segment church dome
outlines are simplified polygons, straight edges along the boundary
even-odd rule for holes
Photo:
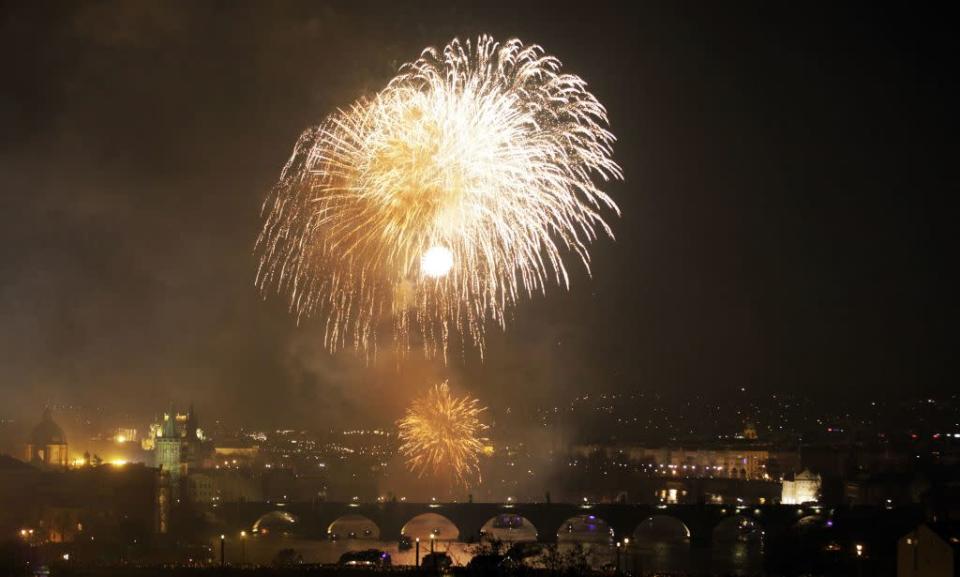
[[[57,445],[66,444],[66,438],[62,428],[53,421],[51,411],[47,408],[44,412],[42,421],[33,429],[31,437],[31,443],[36,447],[41,447],[49,445]]]

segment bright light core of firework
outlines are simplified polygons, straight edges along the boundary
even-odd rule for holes
[[[256,247],[260,257],[257,282],[262,291],[285,292],[297,317],[321,314],[326,320],[325,344],[334,351],[347,346],[374,352],[383,334],[392,335],[404,352],[419,340],[427,356],[447,355],[451,334],[482,352],[487,322],[505,328],[516,302],[555,285],[569,287],[570,276],[564,259],[574,256],[589,272],[589,246],[599,234],[613,235],[604,217],[619,210],[596,182],[623,178],[611,156],[614,136],[607,128],[606,111],[579,77],[561,72],[561,63],[538,46],[512,40],[502,44],[484,35],[475,42],[455,40],[441,50],[427,49],[417,61],[405,65],[382,91],[330,116],[322,124],[303,133],[272,194],[263,205],[264,226]]]
[[[481,435],[486,426],[481,423],[479,417],[484,410],[477,399],[466,397],[458,398],[451,395],[447,381],[433,387],[411,404],[404,418],[399,421],[400,452],[407,460],[408,466],[421,477],[428,473],[437,474],[445,472],[458,484],[467,487],[475,480],[480,481],[479,458],[484,449],[484,439]]]
[[[424,275],[434,278],[439,278],[444,276],[449,272],[453,265],[453,255],[450,250],[442,246],[433,246],[424,255],[421,260],[421,269]]]

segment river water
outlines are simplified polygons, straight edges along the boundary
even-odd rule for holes
[[[655,572],[684,573],[700,575],[718,574],[725,575],[762,575],[762,544],[738,542],[716,543],[709,548],[693,547],[684,542],[641,542],[630,544],[625,550],[621,549],[620,562],[623,569],[643,574]],[[285,535],[250,535],[241,544],[238,540],[228,541],[225,554],[227,562],[266,565],[272,563],[278,552],[284,549],[292,549],[307,563],[336,563],[343,553],[373,548],[388,552],[394,565],[414,565],[416,550],[399,551],[397,543],[370,539],[311,540]],[[590,565],[598,569],[606,565],[616,565],[616,547],[605,543],[582,543],[583,550]],[[477,546],[460,542],[437,540],[435,550],[448,553],[456,565],[466,565],[473,556]],[[558,547],[560,554],[566,554],[575,548],[574,544],[561,542]],[[422,559],[430,550],[429,542],[421,542],[420,555]],[[219,542],[213,542],[211,551],[218,552]],[[537,564],[535,559],[530,559],[531,564]]]

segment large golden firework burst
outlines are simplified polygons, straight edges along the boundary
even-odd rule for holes
[[[318,314],[326,318],[325,343],[332,352],[347,346],[374,352],[385,331],[405,350],[418,341],[428,356],[447,353],[451,334],[483,351],[485,324],[490,320],[504,329],[512,307],[523,297],[545,292],[548,285],[570,286],[564,256],[573,253],[589,272],[588,246],[600,231],[613,237],[603,212],[619,213],[616,203],[594,182],[622,178],[621,168],[611,159],[614,136],[607,128],[606,111],[578,76],[560,73],[561,62],[538,47],[513,40],[501,44],[484,35],[475,42],[454,40],[441,50],[426,49],[417,61],[402,66],[397,76],[380,92],[330,116],[320,126],[304,131],[263,209],[264,225],[256,246],[260,261],[256,282],[263,292],[274,290],[287,294],[296,317]]]
[[[480,420],[480,414],[485,410],[476,399],[469,397],[453,397],[446,381],[429,389],[426,394],[414,400],[403,419],[399,421],[400,454],[406,458],[409,468],[420,476],[447,472],[455,482],[465,487],[480,481],[479,458],[484,448],[483,431],[487,428]]]

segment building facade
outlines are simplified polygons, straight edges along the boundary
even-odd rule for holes
[[[680,446],[645,447],[639,446],[574,445],[571,452],[574,458],[586,458],[601,452],[608,459],[621,458],[647,466],[651,473],[685,477],[716,477],[747,480],[779,480],[785,471],[797,470],[799,466],[799,454],[794,451],[779,451],[763,445],[750,444],[742,446],[726,446],[689,448]]]
[[[801,472],[794,475],[793,479],[784,479],[782,483],[781,504],[790,505],[797,505],[807,503],[818,502],[819,500],[821,485],[821,477],[805,469]]]
[[[48,408],[44,410],[41,422],[34,428],[26,447],[25,460],[32,464],[48,467],[67,467],[69,460],[67,439],[61,427],[52,419],[52,411]]]
[[[190,498],[200,493],[204,499],[209,498],[209,490],[194,491],[188,481],[191,468],[197,466],[201,457],[201,443],[203,436],[192,406],[187,414],[178,414],[172,408],[164,414],[158,427],[151,427],[151,440],[149,444],[153,446],[155,466],[160,470],[161,480],[158,494],[159,528],[161,533],[167,532],[171,511],[181,502],[181,498]]]
[[[957,553],[960,542],[960,530],[951,530],[947,527],[929,525],[924,523],[899,539],[897,550],[897,577],[954,577],[960,568],[957,564]]]

